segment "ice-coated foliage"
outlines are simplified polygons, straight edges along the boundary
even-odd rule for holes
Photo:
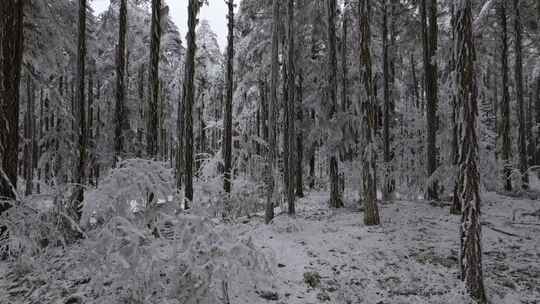
[[[192,215],[163,215],[159,220],[161,238],[156,239],[146,230],[121,217],[114,217],[105,225],[92,233],[79,249],[74,252],[82,257],[83,263],[77,266],[90,278],[88,289],[96,298],[88,299],[89,303],[121,303],[126,301],[132,303],[197,303],[204,304],[225,303],[225,299],[233,299],[237,303],[252,303],[258,299],[257,291],[263,290],[271,286],[273,267],[272,261],[254,246],[250,239],[236,239],[224,226],[217,226],[210,221],[201,217]]]
[[[121,217],[132,220],[136,218],[137,214],[146,214],[164,203],[171,204],[172,198],[176,196],[174,177],[172,169],[168,168],[166,163],[146,160],[142,159],[128,159],[118,163],[116,168],[111,169],[109,173],[100,183],[96,189],[91,189],[86,193],[82,212],[81,225],[85,227],[100,224],[107,223],[111,218],[120,216]]]

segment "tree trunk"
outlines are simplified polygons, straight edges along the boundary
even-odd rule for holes
[[[341,99],[342,107],[342,111],[347,114],[351,107],[350,102],[348,95],[349,88],[348,87],[349,82],[348,79],[348,59],[347,61],[348,39],[349,13],[350,7],[349,0],[344,0],[343,15],[342,26],[341,57],[342,83]],[[353,145],[344,145],[343,150],[344,160],[351,161],[353,157]],[[348,122],[347,126],[343,128],[344,136],[350,136],[352,129],[352,123]],[[343,188],[345,183],[343,175],[342,177]]]
[[[518,147],[519,155],[519,167],[522,177],[522,189],[527,190],[529,186],[528,175],[527,153],[526,132],[526,126],[524,112],[524,96],[523,73],[522,50],[522,29],[520,13],[520,0],[514,0],[513,2],[515,13],[514,17],[515,51],[515,76],[516,94],[518,109],[519,131],[518,129],[519,139]]]
[[[147,156],[152,159],[156,159],[158,152],[158,133],[159,128],[158,107],[160,91],[159,69],[160,44],[162,31],[161,26],[161,0],[152,0],[152,11],[151,30],[150,35],[151,39],[150,54],[149,79],[149,100],[147,116]]]
[[[460,166],[460,176],[461,186],[459,190],[462,212],[460,231],[461,248],[460,253],[461,278],[465,283],[466,289],[473,298],[480,303],[487,303],[483,284],[482,263],[481,236],[480,209],[481,205],[480,190],[480,176],[478,168],[479,159],[478,152],[477,122],[478,114],[476,78],[474,66],[475,62],[475,50],[473,38],[472,19],[472,5],[471,0],[460,0],[456,7],[457,19],[455,23],[455,47],[457,96],[462,107],[462,115],[463,129],[461,133]]]
[[[376,156],[377,154],[375,145],[376,123],[376,97],[374,90],[372,74],[371,47],[370,43],[371,39],[370,23],[371,11],[371,0],[362,0],[359,7],[360,25],[360,33],[361,37],[360,44],[360,74],[366,94],[365,98],[361,104],[362,114],[362,124],[363,142],[364,150],[362,156],[363,172],[362,176],[363,182],[364,214],[364,225],[379,225],[380,221],[379,212],[376,199]]]
[[[278,61],[279,41],[279,13],[280,9],[279,4],[280,0],[273,0],[272,11],[272,33],[271,56],[271,73],[270,96],[268,111],[269,116],[268,123],[269,136],[266,167],[265,169],[266,195],[265,222],[268,224],[274,217],[274,196],[276,168],[276,115],[278,103],[277,98],[278,76],[278,71],[279,65]]]
[[[96,154],[96,147],[94,137],[95,136],[94,131],[94,77],[96,73],[95,70],[95,62],[93,62],[88,75],[88,109],[87,113],[88,117],[87,130],[87,139],[89,152],[88,159],[89,157],[88,172],[88,179],[90,184],[95,185],[93,181],[93,175],[92,173],[94,170]]]
[[[75,215],[80,219],[82,209],[82,203],[84,199],[84,190],[86,163],[87,146],[86,127],[85,86],[85,63],[87,50],[86,47],[86,20],[87,0],[79,0],[78,40],[77,59],[76,90],[77,121],[79,125],[78,138],[78,163],[75,177],[77,186],[76,186],[74,194],[74,199],[72,199]],[[49,170],[45,169],[47,176]]]
[[[19,87],[21,75],[22,56],[23,48],[23,11],[24,1],[20,0],[4,0],[0,8],[0,121],[2,121],[0,132],[0,155],[1,159],[0,186],[0,198],[16,199],[17,194],[17,169],[18,159],[19,129]],[[0,204],[0,214],[7,210],[10,205],[4,204]]]
[[[33,190],[33,167],[34,145],[33,135],[34,127],[34,93],[33,80],[29,74],[27,77],[27,105],[25,127],[25,139],[24,152],[25,174],[26,184],[25,191],[25,195],[31,195]]]
[[[298,72],[298,83],[296,87],[296,100],[297,98],[296,107],[296,118],[299,124],[299,126],[296,131],[296,135],[297,139],[296,146],[297,153],[296,158],[296,196],[301,198],[304,197],[303,186],[303,151],[304,147],[303,142],[303,134],[301,125],[303,121],[303,73],[301,69]]]
[[[193,200],[193,125],[194,84],[195,64],[196,42],[196,33],[197,17],[200,7],[200,2],[197,0],[189,0],[188,9],[188,24],[187,47],[185,67],[183,99],[185,128],[183,132],[183,145],[185,149],[185,160],[184,164],[185,184],[185,209],[189,209],[189,205]]]
[[[332,121],[337,109],[337,67],[336,44],[336,35],[335,22],[337,9],[336,0],[327,0],[327,28],[328,50],[328,95],[330,102],[329,120]],[[338,162],[335,151],[330,151],[329,160],[330,196],[330,206],[333,208],[338,208],[343,207],[343,201],[339,187],[339,173]]]
[[[498,10],[499,14],[501,29],[502,51],[501,55],[502,81],[502,91],[501,120],[502,153],[501,157],[504,168],[503,179],[506,191],[512,191],[511,173],[512,169],[511,162],[511,138],[510,109],[510,98],[508,86],[509,86],[508,57],[508,41],[507,24],[506,1],[500,1]]]
[[[460,215],[462,211],[461,208],[460,193],[459,193],[461,185],[457,169],[459,169],[460,163],[459,138],[462,128],[462,124],[459,120],[461,104],[457,94],[457,90],[453,90],[451,98],[452,106],[452,156],[451,154],[452,164],[456,169],[456,174],[454,182],[453,197],[452,205],[450,209],[450,213],[456,215]],[[456,10],[455,3],[451,3],[451,12],[452,40],[455,41],[457,33],[456,32]],[[453,48],[450,62],[450,67],[454,76],[453,82],[457,81],[455,74],[457,73],[456,56],[457,52]],[[454,87],[457,87],[457,83],[454,83]],[[456,44],[452,47],[455,48]]]
[[[125,106],[125,82],[126,60],[125,56],[126,50],[127,20],[127,0],[120,0],[119,21],[119,31],[117,51],[116,83],[116,96],[115,119],[115,160],[123,156],[125,152],[124,141],[124,133],[128,130]]]
[[[416,64],[414,58],[414,54],[415,53],[411,52],[410,57],[411,68],[413,92],[414,96],[414,102],[416,109],[419,109],[420,105],[420,94],[418,88],[418,81],[416,75]]]
[[[430,179],[438,167],[437,158],[438,154],[436,140],[438,120],[437,116],[438,96],[438,90],[437,86],[438,74],[436,59],[437,45],[437,34],[438,30],[437,21],[437,0],[430,0],[429,14],[427,13],[426,0],[422,0],[421,10],[422,20],[423,49],[424,51],[424,70],[425,84],[426,106],[427,132],[427,175]],[[435,180],[428,183],[427,200],[438,200],[438,184]],[[429,28],[427,23],[429,18]]]
[[[540,128],[540,75],[538,75],[536,80],[535,91],[535,123],[537,130]],[[536,134],[535,153],[535,165],[540,165],[540,133],[538,130]],[[538,6],[540,9],[540,2]],[[538,173],[540,177],[540,172],[538,172]]]
[[[232,167],[232,109],[233,87],[233,78],[234,40],[234,0],[227,0],[228,12],[228,40],[227,55],[226,78],[226,94],[224,114],[224,123],[225,123],[223,143],[223,156],[225,169],[224,174],[224,189],[227,194],[231,192],[231,182],[232,177],[231,173]]]
[[[287,0],[287,56],[286,83],[287,89],[286,100],[284,100],[285,118],[286,120],[284,133],[285,143],[284,159],[285,173],[285,186],[288,205],[288,211],[289,215],[295,215],[294,172],[294,158],[295,126],[294,127],[295,113],[295,75],[296,77],[294,60],[295,60],[294,52],[295,46],[294,33],[294,0]]]
[[[383,45],[383,90],[384,98],[383,113],[384,117],[383,122],[383,154],[385,166],[383,190],[383,200],[390,200],[392,196],[392,184],[391,153],[390,146],[391,142],[390,133],[390,124],[392,119],[391,114],[391,107],[392,99],[390,88],[391,79],[389,46],[388,13],[388,5],[390,0],[385,0],[383,7],[383,31],[382,35]]]

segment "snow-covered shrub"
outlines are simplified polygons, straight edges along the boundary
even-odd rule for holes
[[[147,231],[120,217],[113,217],[106,225],[92,232],[76,254],[83,257],[83,270],[90,278],[87,303],[117,303],[121,302],[140,303],[173,303],[182,304],[197,303],[204,304],[225,303],[225,299],[234,299],[234,303],[256,303],[258,299],[257,292],[271,288],[273,268],[273,263],[255,247],[250,239],[236,239],[225,227],[215,225],[209,220],[193,215],[162,215],[159,226],[162,238],[155,238]]]
[[[43,252],[49,245],[56,246],[67,244],[78,238],[83,234],[76,222],[67,213],[57,198],[54,198],[55,203],[51,206],[39,208],[35,206],[32,202],[26,199],[19,202],[10,202],[12,207],[0,216],[0,221],[7,229],[7,237],[0,240],[0,252],[19,258],[32,256]],[[40,203],[44,204],[42,200]]]
[[[81,225],[84,227],[101,223],[106,223],[112,218],[117,216],[132,220],[135,220],[137,212],[150,212],[157,207],[157,202],[163,202],[167,201],[176,194],[174,175],[172,169],[168,168],[166,163],[141,159],[128,159],[118,163],[100,183],[98,188],[88,191],[85,195],[82,212]]]
[[[232,182],[232,187],[230,195],[226,195],[223,189],[223,175],[219,169],[223,167],[219,156],[206,159],[203,163],[199,172],[199,176],[195,185],[195,189],[197,201],[193,203],[194,212],[211,217],[224,216],[232,219],[252,214],[264,210],[263,189],[264,185],[258,182],[249,176],[243,175],[235,176]]]

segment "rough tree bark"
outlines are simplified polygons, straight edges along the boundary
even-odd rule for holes
[[[27,76],[27,106],[24,126],[25,126],[24,160],[25,166],[25,178],[26,180],[25,195],[31,195],[33,190],[33,163],[34,149],[35,149],[33,137],[34,137],[35,122],[34,111],[34,89],[33,80],[29,73]]]
[[[117,50],[116,82],[116,96],[115,119],[115,158],[117,159],[125,153],[124,140],[124,133],[129,127],[127,122],[128,122],[126,115],[125,94],[125,82],[126,60],[125,54],[126,52],[127,18],[127,0],[120,0],[119,21],[119,32]]]
[[[437,34],[438,30],[437,21],[437,0],[430,0],[429,15],[426,0],[422,0],[421,6],[423,51],[425,84],[426,106],[427,132],[427,177],[431,177],[436,170],[438,165],[437,160],[438,153],[436,140],[438,120],[437,116],[438,96],[438,87],[437,83],[438,77],[438,70],[435,56],[437,51]],[[436,181],[428,183],[427,196],[428,200],[438,200],[438,185]]]
[[[364,225],[379,225],[380,219],[376,198],[376,150],[375,146],[376,122],[376,99],[373,82],[370,44],[371,40],[370,22],[371,12],[371,0],[362,0],[359,6],[360,48],[360,74],[363,85],[364,83],[365,97],[361,102],[362,118],[363,144],[364,148],[362,159],[363,168],[362,173],[364,208]]]
[[[520,0],[513,0],[514,12],[514,27],[515,41],[514,45],[515,49],[515,75],[516,95],[518,106],[518,116],[519,124],[518,135],[519,167],[522,177],[522,189],[527,190],[529,186],[528,175],[527,149],[526,136],[526,129],[524,111],[524,96],[522,50],[522,30],[520,10]]]
[[[286,80],[287,92],[286,97],[287,99],[284,103],[286,124],[285,125],[284,135],[285,141],[284,157],[285,173],[285,186],[288,205],[288,215],[295,215],[295,205],[294,182],[295,173],[294,162],[294,158],[295,128],[294,124],[295,118],[295,76],[296,76],[294,60],[295,60],[294,52],[295,46],[294,33],[294,0],[287,0],[287,49]]]
[[[384,96],[383,113],[383,154],[385,166],[383,190],[383,200],[390,200],[392,196],[392,185],[393,183],[391,179],[391,153],[390,146],[391,142],[390,133],[390,124],[392,119],[391,114],[391,107],[392,99],[390,86],[391,82],[391,72],[389,48],[390,48],[389,36],[388,11],[389,0],[385,0],[383,7],[383,23],[382,25],[383,29],[382,33],[383,49],[383,92]]]
[[[228,7],[228,41],[227,54],[226,77],[226,93],[224,113],[224,125],[223,150],[224,168],[225,166],[224,177],[224,189],[226,193],[230,193],[231,189],[232,175],[231,176],[232,164],[232,109],[233,87],[233,80],[234,41],[234,0],[228,0],[226,3]]]
[[[461,278],[464,282],[468,292],[478,303],[486,303],[486,299],[483,282],[482,265],[481,236],[480,211],[481,204],[480,191],[480,183],[477,128],[478,111],[475,66],[475,50],[472,23],[472,0],[459,0],[456,6],[456,20],[454,29],[455,35],[454,48],[456,63],[456,95],[462,107],[461,115],[463,126],[461,134],[460,161],[460,183],[459,196],[462,208],[462,214],[460,230],[461,249],[460,254]]]
[[[86,168],[87,148],[86,119],[85,94],[85,75],[86,67],[85,63],[87,50],[86,45],[86,20],[87,0],[79,0],[78,38],[77,60],[76,89],[76,99],[75,103],[77,108],[77,123],[79,124],[78,137],[78,164],[76,170],[76,185],[72,202],[75,214],[79,219],[82,211],[82,203],[84,199],[84,188]],[[46,168],[46,175],[48,170]]]
[[[3,123],[0,124],[0,156],[1,160],[0,173],[0,198],[16,199],[17,191],[17,174],[19,133],[19,87],[21,75],[22,56],[23,48],[23,12],[24,0],[8,0],[1,3],[0,10],[0,119]],[[7,210],[9,205],[0,203],[0,214]]]
[[[149,91],[148,89],[149,97],[147,118],[147,156],[152,159],[157,158],[158,148],[158,133],[159,126],[158,109],[160,85],[159,80],[159,67],[160,45],[162,31],[161,26],[161,0],[152,0],[152,11],[151,30],[150,35],[151,39],[150,54],[149,75],[148,79]]]
[[[334,115],[337,110],[337,67],[336,44],[336,31],[335,24],[337,8],[336,0],[327,0],[327,28],[328,50],[328,96],[330,100],[330,109],[328,118],[330,121],[334,119]],[[330,151],[329,160],[330,196],[330,206],[333,208],[338,208],[343,207],[343,202],[339,185],[339,173],[338,162],[335,151]]]
[[[199,0],[189,0],[188,9],[188,23],[187,46],[185,69],[183,88],[183,92],[184,122],[185,126],[183,132],[183,144],[185,148],[185,167],[183,168],[185,176],[185,209],[189,209],[189,203],[191,203],[193,199],[193,116],[194,92],[195,55],[196,53],[196,26],[198,22],[197,17],[201,4]],[[183,155],[177,155],[181,157]]]
[[[508,39],[507,24],[506,1],[499,1],[498,13],[500,21],[501,31],[501,41],[502,47],[501,58],[502,90],[501,121],[502,153],[501,158],[504,166],[503,179],[506,191],[512,191],[511,172],[511,143],[510,104],[510,98],[508,86],[509,85],[508,50]]]
[[[276,160],[276,111],[278,104],[277,98],[278,76],[278,71],[279,65],[278,61],[279,41],[279,15],[280,9],[279,4],[279,0],[273,0],[272,11],[272,33],[271,56],[271,71],[270,98],[268,108],[268,130],[269,135],[266,166],[265,167],[266,196],[265,221],[268,224],[274,217],[274,191],[275,185]]]
[[[296,196],[301,198],[304,197],[303,186],[303,148],[304,150],[303,138],[304,134],[303,134],[301,125],[303,121],[304,112],[303,105],[303,74],[302,69],[298,69],[298,82],[296,88],[297,89],[296,94],[296,118],[299,125],[296,131],[296,139],[297,137],[296,146],[297,153],[296,158]]]

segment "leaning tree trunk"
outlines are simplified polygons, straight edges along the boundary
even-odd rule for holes
[[[336,43],[336,35],[335,22],[337,9],[336,4],[336,0],[327,0],[327,19],[328,59],[328,95],[330,99],[329,121],[334,119],[334,115],[337,109],[337,66]],[[329,161],[330,185],[330,207],[337,208],[343,207],[343,202],[339,185],[339,173],[338,162],[335,151],[330,151]]]
[[[84,189],[87,152],[86,123],[85,90],[85,63],[87,50],[86,45],[86,18],[87,0],[79,0],[78,42],[77,57],[76,93],[77,121],[79,125],[78,138],[78,161],[75,178],[77,186],[75,187],[74,198],[72,201],[75,214],[79,219],[82,211],[82,203],[84,199]]]
[[[518,148],[519,154],[519,166],[522,177],[522,187],[524,190],[528,189],[528,171],[527,154],[526,129],[524,111],[524,96],[523,73],[522,50],[522,29],[520,13],[520,0],[514,0],[513,3],[515,12],[514,16],[515,52],[515,76],[516,94],[518,106],[518,112],[519,128],[518,132],[519,138]]]
[[[3,0],[0,10],[0,119],[3,123],[0,124],[0,154],[1,160],[0,169],[0,200],[4,198],[15,199],[17,195],[17,169],[18,159],[19,129],[19,87],[21,75],[22,56],[23,48],[23,12],[24,0]],[[0,203],[0,214],[7,210],[9,205]]]
[[[486,303],[486,297],[483,283],[482,264],[481,237],[480,210],[481,205],[480,190],[480,183],[477,126],[478,114],[477,93],[475,69],[475,50],[472,23],[472,0],[460,0],[456,7],[456,20],[454,29],[455,35],[455,44],[454,49],[456,61],[456,95],[462,107],[461,115],[463,126],[461,134],[460,161],[460,168],[459,173],[460,179],[459,198],[461,203],[462,214],[460,232],[461,249],[460,254],[461,278],[465,283],[466,289],[473,298],[480,303]]]
[[[115,119],[115,161],[125,153],[124,140],[124,136],[129,127],[127,117],[126,118],[125,89],[126,53],[127,16],[127,0],[120,0],[119,23],[119,31],[117,51],[116,84],[116,96]]]
[[[160,43],[162,31],[161,26],[161,0],[152,0],[152,11],[151,30],[150,34],[151,40],[150,52],[149,89],[149,99],[147,117],[147,156],[152,159],[157,158],[158,148],[158,132],[159,126],[158,109],[160,85],[159,80],[159,65]]]
[[[376,198],[376,156],[377,154],[375,141],[376,127],[376,98],[374,90],[370,44],[371,38],[370,24],[371,10],[371,0],[362,0],[359,7],[360,25],[360,33],[361,37],[360,44],[360,74],[364,87],[366,95],[361,105],[362,115],[362,124],[363,142],[364,150],[362,156],[363,172],[362,176],[363,182],[364,214],[364,225],[379,225],[380,219]]]
[[[274,199],[275,177],[277,169],[276,160],[276,110],[278,106],[277,96],[278,78],[278,71],[279,65],[278,61],[279,41],[279,13],[280,9],[279,4],[280,0],[273,0],[272,13],[272,33],[271,56],[271,73],[270,98],[268,108],[268,129],[269,137],[268,142],[267,159],[265,167],[266,195],[265,222],[268,224],[274,217]]]
[[[511,172],[511,143],[510,104],[510,98],[508,86],[509,85],[508,50],[507,16],[506,9],[506,1],[500,1],[498,10],[499,14],[501,30],[502,54],[501,52],[502,91],[502,98],[501,113],[502,119],[500,128],[502,140],[502,146],[501,157],[504,168],[503,179],[506,191],[512,191]]]
[[[188,209],[193,199],[193,116],[194,92],[195,55],[196,51],[196,35],[197,15],[200,8],[200,4],[199,0],[189,0],[188,9],[188,23],[187,46],[183,89],[184,89],[183,95],[184,99],[182,105],[184,108],[184,119],[185,127],[182,133],[184,142],[183,143],[185,150],[184,175],[185,173],[185,208]]]
[[[224,189],[226,193],[231,193],[231,181],[232,177],[231,173],[232,169],[232,110],[233,88],[233,80],[234,40],[234,0],[227,1],[228,11],[228,41],[227,54],[226,77],[226,94],[224,114],[224,121],[225,125],[224,132],[223,144],[224,174]]]

